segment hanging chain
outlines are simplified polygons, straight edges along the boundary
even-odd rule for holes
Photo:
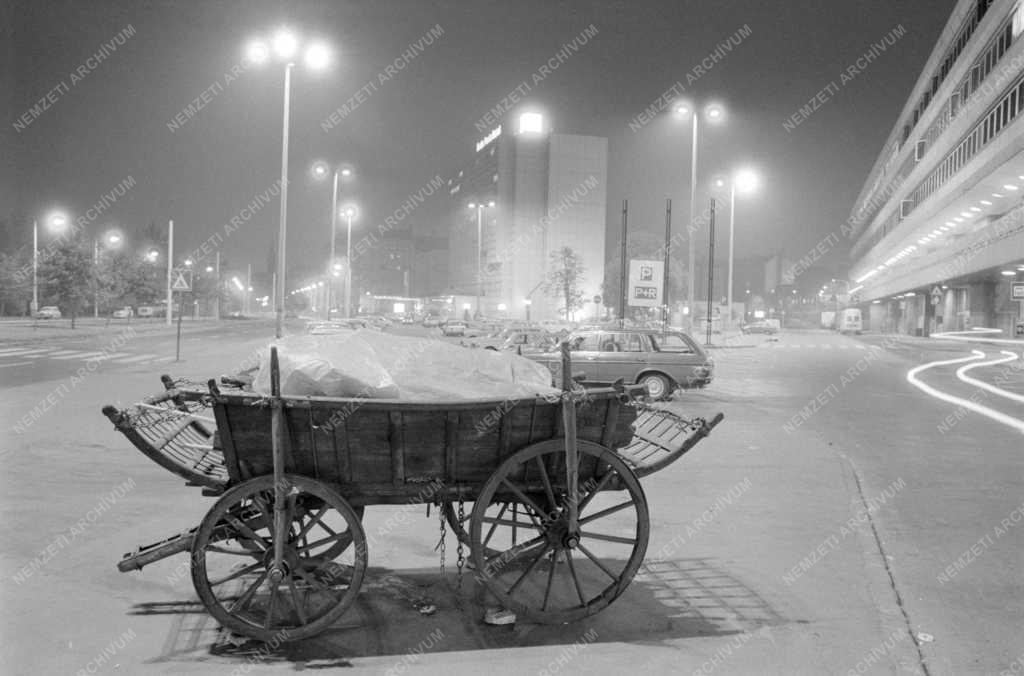
[[[440,575],[443,580],[445,576],[445,565],[446,543],[446,528],[445,511],[440,504],[437,511],[438,513],[439,521],[440,537],[438,545],[435,549],[440,549]]]
[[[461,598],[463,569],[466,561],[464,554],[464,546],[462,537],[457,537],[457,584],[459,598]],[[458,507],[458,520],[459,526],[462,532],[466,532],[465,519],[464,501],[460,496]],[[457,536],[460,534],[456,533]]]

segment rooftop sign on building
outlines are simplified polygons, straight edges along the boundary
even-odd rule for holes
[[[475,148],[477,153],[494,141],[497,137],[501,135],[502,128],[499,124],[499,126],[490,131],[485,137],[477,142]]]

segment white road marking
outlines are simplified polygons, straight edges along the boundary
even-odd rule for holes
[[[130,356],[130,353],[107,353],[106,355],[99,357],[95,358],[96,361],[102,361],[106,360],[115,359],[122,357]]]
[[[33,348],[31,349],[20,349],[20,350],[8,352],[2,356],[20,356],[41,355],[50,352],[53,348]]]
[[[31,364],[34,362],[19,362],[15,363],[5,364],[0,365],[0,368],[5,368],[18,366]]]
[[[908,382],[927,394],[933,397],[975,412],[1018,430],[1024,434],[1024,421],[966,399],[944,393],[924,383],[917,378],[917,374],[937,366],[956,364],[984,359],[985,353],[974,350],[972,355],[956,359],[937,361],[924,364],[907,371],[906,378]]]
[[[86,359],[105,354],[102,352],[74,352],[70,354],[59,356],[54,356],[59,353],[55,353],[46,356],[61,360]]]
[[[1018,360],[1015,353],[1007,351],[1000,351],[1005,357],[986,362],[980,362],[964,366],[957,370],[956,374],[959,379],[964,382],[994,393],[1000,396],[1019,402],[1024,403],[1024,395],[1019,394],[1007,391],[981,380],[969,376],[963,375],[969,370],[980,367],[1000,364]]]
[[[155,363],[165,362],[174,360],[174,357],[166,356],[168,357],[163,357],[155,359],[152,361]]]
[[[1019,345],[1024,346],[1024,340],[990,338],[982,336],[985,334],[1002,334],[1002,329],[984,328],[979,327],[969,331],[945,332],[933,333],[932,337],[963,341],[966,342],[980,342],[1006,344]]]
[[[50,352],[48,356],[53,357],[60,355],[76,355],[82,352],[79,350],[55,350],[57,351]]]

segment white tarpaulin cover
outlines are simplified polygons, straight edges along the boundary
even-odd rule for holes
[[[282,394],[294,395],[435,400],[493,398],[557,394],[558,390],[550,386],[552,376],[547,367],[509,352],[467,348],[434,338],[396,335],[369,330],[358,330],[343,334],[291,336],[277,340],[272,345],[277,347],[281,380]],[[263,394],[270,394],[269,348],[261,354],[259,370],[253,382],[253,390]]]

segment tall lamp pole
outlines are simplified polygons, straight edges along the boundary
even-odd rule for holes
[[[730,214],[728,244],[727,300],[727,314],[725,328],[731,328],[733,317],[732,313],[733,293],[734,259],[735,202],[737,191],[741,193],[750,193],[758,188],[760,180],[757,174],[749,169],[741,169],[733,174],[729,180],[730,190]],[[718,187],[722,187],[724,183],[723,179],[717,182]]]
[[[294,34],[284,28],[275,33],[269,44],[261,40],[251,41],[246,50],[246,59],[253,64],[260,65],[268,61],[272,53],[284,63],[284,82],[282,136],[281,185],[281,201],[275,285],[276,338],[281,338],[283,334],[285,275],[286,259],[288,160],[291,72],[295,64],[293,60],[299,50],[299,40]],[[314,43],[305,50],[304,58],[306,66],[313,70],[323,69],[329,64],[331,56],[328,48],[323,43]]]
[[[345,269],[345,283],[344,312],[346,318],[350,318],[351,302],[352,268],[351,254],[352,232],[352,221],[357,215],[357,211],[356,207],[352,205],[348,205],[342,210],[346,219],[347,231]]]
[[[699,121],[700,115],[696,106],[688,103],[679,103],[673,110],[678,117],[692,116],[689,222],[687,228],[687,257],[688,269],[687,273],[688,283],[687,301],[688,307],[688,323],[691,334],[695,325],[695,320],[696,251],[693,237],[696,225],[698,151],[699,129],[700,125]],[[709,122],[720,122],[724,116],[724,109],[716,103],[706,106],[704,112]]]
[[[476,313],[477,317],[482,316],[481,309],[481,298],[483,294],[482,251],[482,212],[485,207],[493,208],[496,203],[492,200],[485,205],[484,203],[471,203],[467,206],[471,209],[475,209],[477,214],[477,240],[476,273],[477,280],[476,289]]]
[[[38,229],[38,221],[34,219],[33,224],[33,294],[29,312],[34,316],[38,310],[38,268],[39,264]],[[46,220],[46,224],[49,230],[62,233],[68,222],[67,216],[61,212],[57,212],[50,215]]]

